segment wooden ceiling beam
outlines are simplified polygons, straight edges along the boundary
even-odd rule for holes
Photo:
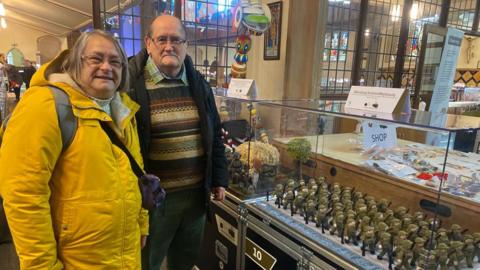
[[[83,15],[84,16],[91,18],[92,16],[92,14],[78,9],[70,6],[63,3],[59,3],[58,1],[50,0],[42,0],[44,1],[62,8],[78,13]]]
[[[35,15],[32,14],[24,10],[14,7],[10,5],[4,4],[5,7],[9,10],[11,10],[21,15],[32,18],[51,24],[70,30],[73,30],[73,28],[57,22]],[[7,18],[9,17],[7,12]]]
[[[9,20],[15,24],[21,25],[25,27],[29,28],[55,36],[62,36],[63,34],[50,31],[44,28],[37,25],[31,24],[11,17],[7,17],[6,19],[8,24]]]

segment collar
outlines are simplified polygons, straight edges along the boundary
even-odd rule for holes
[[[188,86],[188,82],[185,70],[185,66],[183,63],[179,75],[176,77],[170,77],[161,72],[155,64],[152,58],[150,57],[149,57],[146,63],[145,68],[146,73],[149,77],[155,84],[159,84],[161,82],[165,79],[177,79],[182,81],[184,85]]]

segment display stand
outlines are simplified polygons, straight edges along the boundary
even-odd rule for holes
[[[363,258],[344,248],[334,247],[333,241],[317,239],[325,238],[316,232],[316,236],[312,239],[308,233],[308,229],[301,222],[290,220],[290,218],[279,210],[274,209],[264,198],[249,200],[241,200],[230,193],[226,191],[226,199],[222,202],[212,201],[212,222],[206,222],[205,235],[199,262],[197,264],[198,269],[221,270],[227,269],[246,270],[272,270],[295,269],[299,270],[342,269],[382,269],[382,266]],[[347,252],[351,256],[344,256]],[[218,219],[223,220],[219,224]]]

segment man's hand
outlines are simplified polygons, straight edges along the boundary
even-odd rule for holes
[[[223,201],[225,197],[225,188],[223,187],[213,187],[212,192],[214,196],[214,200],[219,201]]]
[[[145,247],[147,239],[147,235],[142,235],[141,238],[141,249],[143,249]]]

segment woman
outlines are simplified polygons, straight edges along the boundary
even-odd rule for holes
[[[139,108],[123,91],[128,84],[125,54],[116,40],[106,32],[96,30],[80,36],[70,53],[65,51],[52,61],[39,69],[32,78],[31,86],[17,106],[7,126],[0,151],[0,194],[4,199],[5,211],[22,269],[140,269],[140,255],[141,245],[148,231],[148,214],[141,207],[141,197],[136,176],[132,171],[127,155],[118,147],[114,145],[100,125],[102,121],[110,126],[129,150],[138,163],[142,165],[134,115]],[[58,122],[55,102],[49,85],[61,88],[69,97],[73,112],[78,122],[74,138],[68,148],[62,150],[62,139]]]

